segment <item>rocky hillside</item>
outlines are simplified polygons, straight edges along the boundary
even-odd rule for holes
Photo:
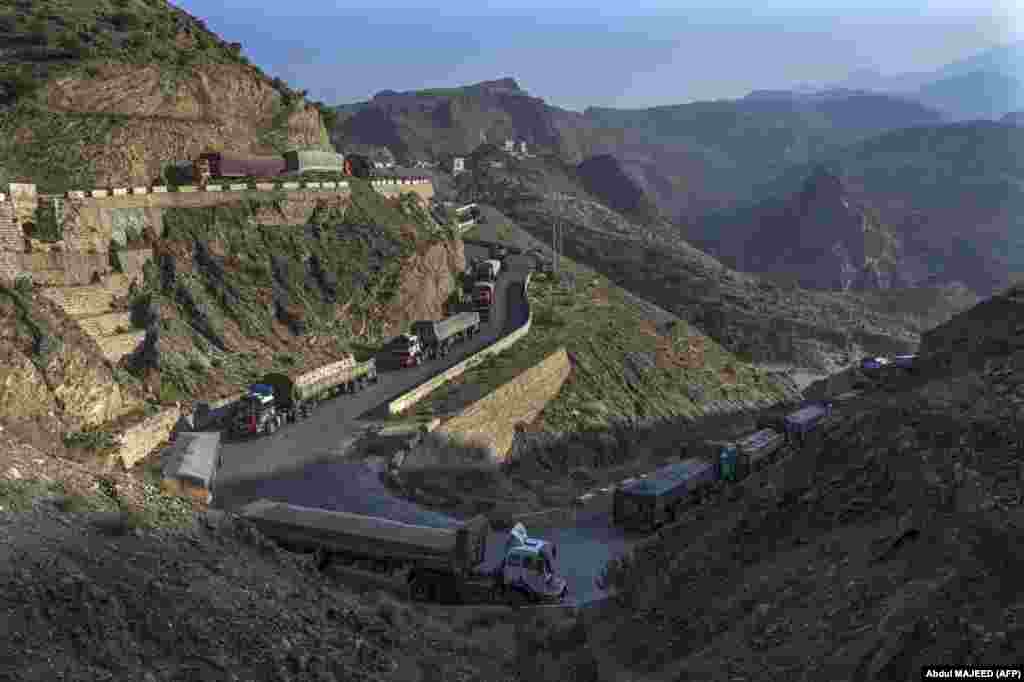
[[[890,226],[884,225],[872,207],[859,204],[847,191],[840,178],[819,165],[811,172],[798,193],[778,200],[763,202],[745,212],[734,212],[700,221],[697,227],[686,233],[696,245],[742,271],[793,277],[805,288],[848,290],[853,289],[881,289],[914,286],[927,280],[929,273],[916,270],[903,262],[901,242]]]
[[[657,207],[640,187],[625,171],[621,163],[613,156],[607,154],[592,157],[577,166],[576,173],[587,192],[599,199],[610,208],[640,224],[646,224],[659,218]]]
[[[859,143],[823,158],[820,163],[796,166],[757,190],[760,200],[687,227],[698,240],[721,243],[722,252],[735,251],[737,242],[760,230],[773,232],[763,238],[789,244],[812,235],[802,225],[821,226],[832,243],[857,230],[858,223],[869,228],[864,234],[864,257],[888,259],[894,282],[947,284],[961,282],[984,297],[1009,284],[1024,269],[1024,253],[1016,236],[1024,198],[1024,129],[990,121],[934,126],[924,126],[891,132]],[[827,211],[819,218],[799,214],[802,188],[830,175],[840,182],[830,181],[833,191],[825,194]],[[854,245],[845,242],[853,266],[859,266]],[[814,279],[813,271],[801,266],[798,276]],[[835,264],[840,256],[827,253],[823,255]],[[779,249],[772,249],[767,256],[772,260]]]
[[[408,92],[382,91],[368,101],[337,107],[337,122],[330,135],[343,151],[373,151],[387,149],[401,161],[416,159],[441,159],[453,155],[467,155],[483,143],[501,144],[507,139],[525,140],[534,152],[555,154],[576,164],[622,140],[626,131],[598,131],[579,114],[546,104],[543,99],[531,96],[511,77],[458,88],[425,90]]]
[[[323,364],[351,350],[361,354],[412,320],[440,316],[466,263],[461,242],[448,238],[413,194],[398,200],[384,199],[364,182],[352,179],[353,196],[339,205],[319,207],[306,226],[251,226],[251,215],[276,211],[274,202],[245,202],[213,209],[176,209],[165,215],[163,235],[153,236],[154,262],[148,265],[145,280],[127,304],[139,326],[147,329],[146,345],[126,362],[154,396],[164,401],[232,394],[269,369],[294,371]]]
[[[0,353],[3,357],[0,384],[0,428],[7,434],[38,445],[54,453],[64,453],[64,435],[82,431],[141,410],[144,404],[130,377],[111,369],[96,344],[60,309],[27,286],[0,286]]]
[[[666,216],[692,218],[749,197],[752,186],[769,179],[792,163],[803,163],[836,146],[902,127],[942,122],[942,115],[906,99],[868,93],[846,92],[796,97],[758,97],[636,110],[590,108],[583,114],[559,109],[523,91],[511,77],[463,87],[398,93],[390,91],[379,92],[372,100],[340,107],[332,138],[347,149],[367,151],[387,148],[403,159],[467,155],[482,143],[500,143],[509,138],[525,140],[534,151],[556,154],[567,163],[578,164],[594,156],[610,155],[618,160],[626,174]]]
[[[1020,487],[1024,473],[1017,416],[1023,404],[1021,358],[1012,326],[989,328],[992,319],[1022,319],[1018,292],[1010,292],[965,313],[948,326],[954,336],[983,338],[972,354],[977,363],[891,379],[886,387],[838,408],[819,437],[787,460],[692,509],[681,522],[653,537],[608,571],[609,582],[617,591],[617,602],[583,617],[586,634],[574,648],[541,654],[536,668],[555,678],[583,660],[596,659],[602,679],[660,680],[821,679],[868,682],[919,679],[922,665],[1017,665],[1024,650],[1024,594],[1012,576],[1024,567],[1013,549],[1022,539],[1020,525],[1024,517]]]
[[[218,679],[341,682],[445,679],[511,682],[514,678],[518,619],[511,612],[459,614],[440,607],[413,607],[371,588],[359,590],[315,571],[310,558],[290,555],[238,520],[178,508],[172,525],[140,525],[137,513],[124,513],[119,506],[128,489],[107,478],[89,496],[52,485],[0,477],[0,579],[7,588],[0,602],[0,615],[16,625],[0,641],[3,677],[19,681],[65,678],[83,681],[135,679],[147,682],[187,679]]]
[[[208,30],[202,22],[163,0],[153,3],[90,0],[69,4],[52,0],[15,4],[0,11],[0,30],[5,46],[5,61],[0,67],[0,83],[4,92],[4,107],[0,114],[0,146],[3,156],[2,181],[35,181],[43,192],[98,186],[124,186],[158,182],[170,162],[190,158],[209,149],[270,154],[291,147],[330,149],[319,111],[278,79],[269,78],[242,55],[240,43],[227,43]]]
[[[899,312],[887,312],[892,301],[850,293],[809,291],[796,288],[792,281],[779,283],[734,271],[681,239],[679,228],[663,220],[639,226],[587,195],[573,167],[548,159],[529,159],[521,161],[509,160],[503,168],[493,168],[485,163],[477,163],[477,171],[457,176],[458,190],[465,199],[492,202],[540,241],[550,241],[552,224],[557,218],[565,227],[564,246],[567,256],[598,271],[618,285],[684,319],[744,360],[762,363],[786,363],[820,370],[847,365],[863,353],[890,354],[912,350],[928,324],[940,322],[975,300],[951,293],[913,290]],[[556,199],[553,192],[574,192],[575,199]]]
[[[587,120],[606,129],[628,129],[634,134],[628,151],[611,150],[667,215],[687,220],[748,197],[750,189],[796,163],[807,163],[834,148],[895,129],[942,122],[943,115],[908,99],[855,91],[833,91],[814,94],[778,93],[754,93],[746,98],[628,110],[593,107],[585,110]]]

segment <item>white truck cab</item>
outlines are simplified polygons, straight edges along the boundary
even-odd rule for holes
[[[520,599],[528,601],[557,601],[563,599],[567,592],[567,581],[556,574],[557,547],[552,543],[544,540],[529,538],[523,523],[517,523],[510,532],[505,554],[501,567],[501,576],[504,589]]]
[[[401,367],[408,367],[417,365],[422,362],[422,346],[418,336],[411,334],[402,334],[394,339],[392,348],[394,353],[397,357]]]

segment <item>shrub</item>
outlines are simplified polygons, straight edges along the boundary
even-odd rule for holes
[[[118,447],[119,443],[116,437],[111,433],[107,431],[99,429],[88,428],[82,431],[66,433],[63,439],[66,446],[70,448],[75,448],[97,452],[104,452],[112,450]]]

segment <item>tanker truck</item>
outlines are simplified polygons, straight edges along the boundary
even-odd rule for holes
[[[499,565],[491,571],[480,570],[486,560],[490,522],[483,516],[477,516],[452,529],[408,524],[378,517],[300,506],[262,499],[243,507],[239,514],[287,551],[315,553],[321,572],[334,562],[345,567],[371,571],[384,577],[400,578],[411,599],[459,603],[505,599],[511,602],[561,600],[567,594],[566,581],[555,574],[554,567],[557,549],[546,541],[528,538],[521,523],[513,529]]]
[[[239,402],[232,419],[232,434],[236,436],[271,434],[288,422],[293,422],[309,416],[316,403],[342,392],[352,393],[365,387],[366,382],[377,382],[376,364],[373,359],[359,363],[351,355],[341,360],[302,374],[291,376],[280,373],[268,373],[258,383],[251,385],[247,393]]]
[[[481,317],[478,312],[462,312],[439,321],[418,321],[413,323],[411,327],[412,334],[418,339],[420,351],[425,358],[432,359],[446,356],[454,344],[479,333]]]

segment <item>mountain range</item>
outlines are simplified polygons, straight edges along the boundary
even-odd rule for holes
[[[483,142],[498,144],[508,138],[527,141],[532,151],[578,165],[584,187],[607,204],[643,223],[660,216],[679,224],[680,235],[744,271],[792,275],[807,286],[827,288],[881,288],[962,283],[985,295],[1015,279],[1024,261],[1016,235],[1022,199],[1024,137],[1011,112],[998,121],[960,121],[905,96],[840,87],[816,92],[756,91],[742,98],[631,110],[592,107],[580,113],[563,110],[525,92],[514,79],[506,78],[460,88],[401,93],[383,91],[369,101],[341,108],[332,137],[342,150],[385,147],[404,158],[435,158],[468,153]],[[965,74],[953,69],[947,79],[964,78]]]
[[[1024,107],[1024,83],[1020,80],[1024,71],[1024,41],[999,46],[928,72],[885,75],[874,69],[862,69],[855,71],[842,81],[829,85],[826,89],[836,88],[857,89],[907,96],[940,110],[955,120],[997,119],[1007,113]]]
[[[741,204],[692,224],[686,231],[687,237],[718,255],[736,258],[741,269],[796,272],[809,285],[832,287],[853,285],[881,287],[962,282],[985,296],[1015,280],[1024,265],[1024,246],[1019,237],[1024,197],[1024,127],[979,121],[895,130],[837,151],[812,163],[792,167],[758,190],[761,199]]]

